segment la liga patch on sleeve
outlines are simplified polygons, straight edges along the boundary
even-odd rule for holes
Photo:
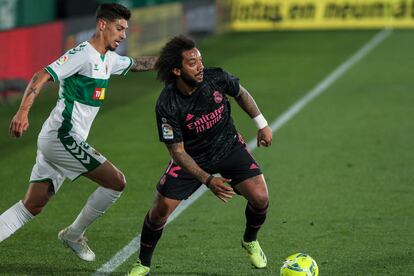
[[[174,137],[173,130],[172,126],[166,123],[164,123],[160,126],[162,127],[163,138],[166,139],[173,139]]]

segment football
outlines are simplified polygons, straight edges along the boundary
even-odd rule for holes
[[[287,257],[282,266],[280,272],[280,276],[318,276],[319,272],[318,266],[314,259],[310,256],[306,254],[302,253],[297,253]]]

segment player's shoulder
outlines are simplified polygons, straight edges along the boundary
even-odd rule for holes
[[[226,73],[222,68],[218,67],[207,67],[209,68],[205,68],[203,74],[204,72],[204,77],[214,78],[221,77]]]
[[[90,47],[93,47],[86,41],[85,41],[70,49],[66,52],[67,54],[72,55],[74,56],[79,54],[81,55],[87,53]]]
[[[176,107],[176,104],[174,104],[175,100],[175,89],[173,84],[169,84],[164,87],[159,96],[156,105],[156,109],[159,110],[165,110],[169,112],[174,112]]]
[[[208,82],[217,83],[221,83],[227,79],[230,75],[229,73],[222,68],[218,67],[209,67],[204,69],[204,79],[208,81]]]
[[[78,64],[83,62],[87,60],[85,57],[87,57],[88,47],[90,46],[88,42],[84,42],[77,45],[77,46],[70,49],[63,55],[57,60],[57,65],[61,65],[66,62],[71,60],[76,62]]]

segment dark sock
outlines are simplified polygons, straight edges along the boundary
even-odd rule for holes
[[[147,214],[144,221],[141,234],[140,249],[139,258],[142,264],[146,266],[150,267],[151,263],[152,255],[156,246],[156,245],[162,234],[165,224],[158,225],[150,222],[148,214]]]
[[[248,202],[245,210],[246,222],[246,226],[243,238],[245,242],[249,242],[257,240],[257,234],[261,227],[261,226],[265,221],[268,207],[268,203],[265,208],[261,209],[258,209],[254,207]]]

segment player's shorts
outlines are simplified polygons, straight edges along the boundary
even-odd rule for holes
[[[36,161],[30,177],[30,183],[37,182],[48,182],[53,183],[55,194],[61,186],[66,177],[73,181],[81,175],[94,169],[106,161],[106,158],[81,139],[76,137],[69,136],[61,139],[57,138],[38,138],[38,147]]]
[[[228,155],[223,158],[216,163],[211,165],[211,169],[206,170],[208,173],[213,174],[219,173],[222,177],[233,180],[229,184],[233,187],[245,180],[262,174],[259,165],[248,151],[245,144],[241,138],[235,144]],[[172,161],[170,161],[169,165],[157,185],[157,189],[160,194],[168,198],[179,200],[183,200],[188,198],[192,194],[203,184],[191,174],[185,171],[178,165]]]

